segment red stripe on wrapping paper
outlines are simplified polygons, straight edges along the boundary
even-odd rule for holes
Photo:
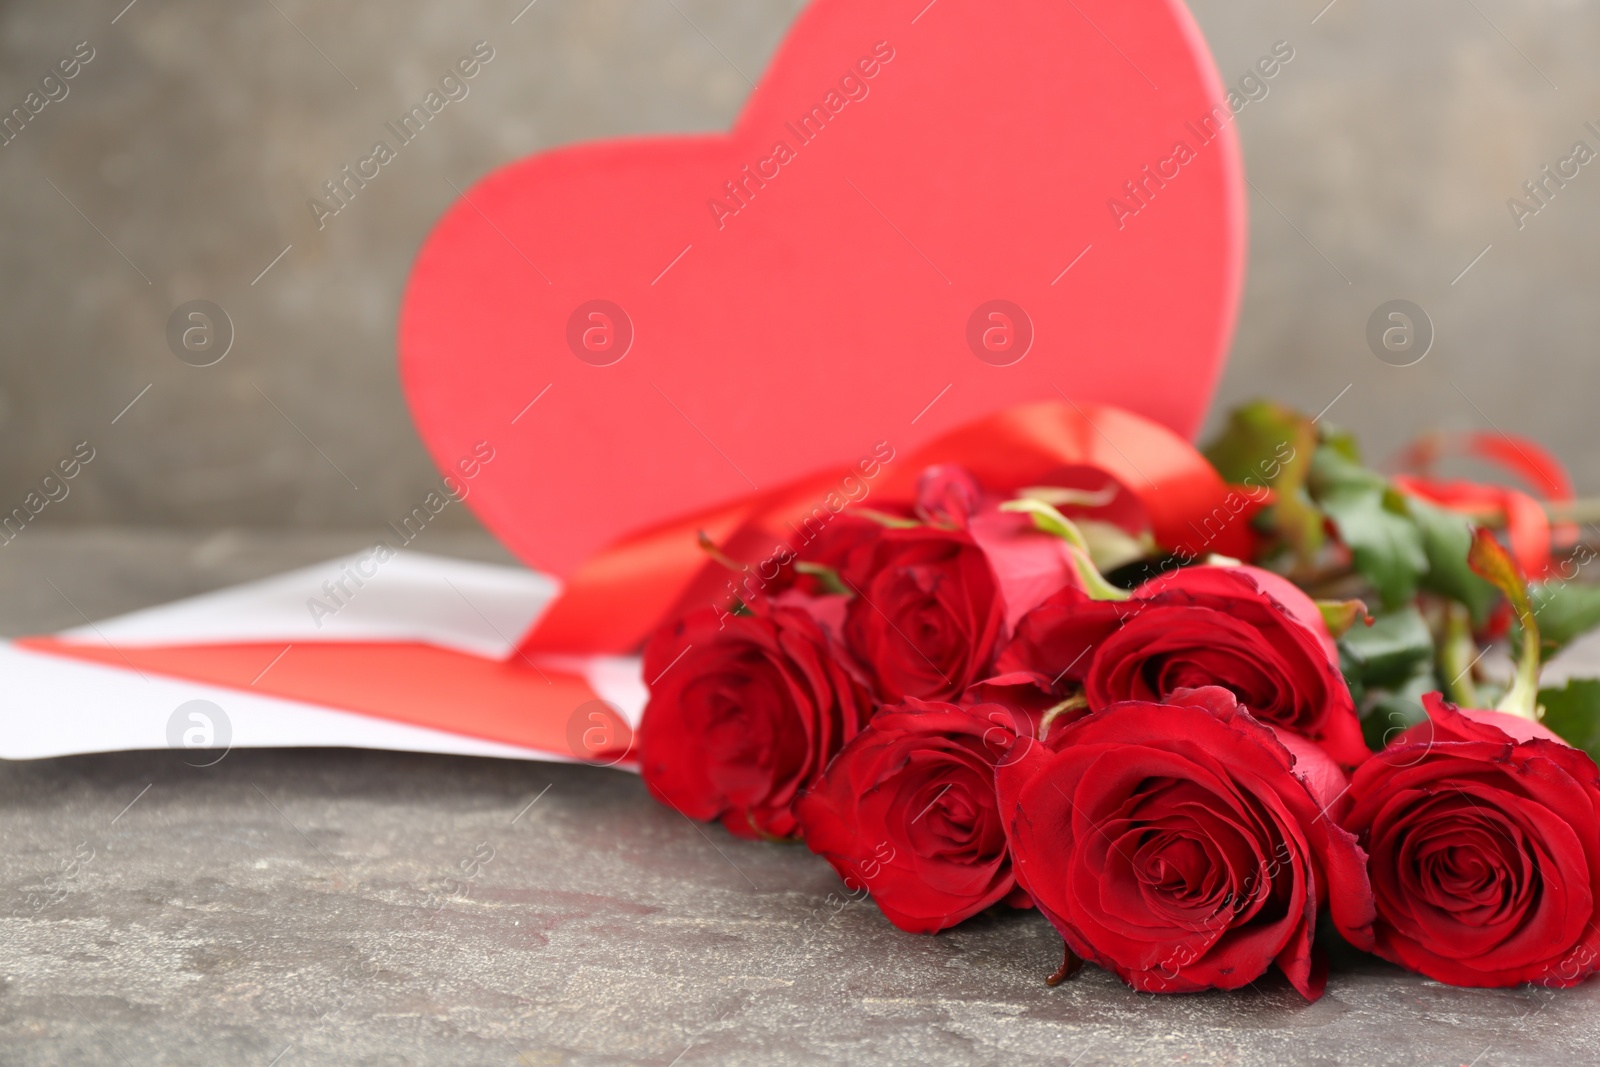
[[[621,736],[608,752],[580,752],[590,720],[580,708],[599,698],[585,678],[572,672],[534,666],[521,658],[503,662],[417,643],[353,643],[293,644],[285,655],[285,643],[136,647],[86,646],[46,637],[21,638],[14,644],[34,651],[266,695],[530,749],[559,757],[610,762],[618,749],[625,751],[632,738]]]

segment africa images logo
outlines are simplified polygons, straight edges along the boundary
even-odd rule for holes
[[[1193,121],[1184,123],[1195,139],[1194,147],[1181,138],[1175,142],[1169,156],[1143,168],[1138,175],[1124,183],[1123,192],[1108,199],[1107,206],[1119,230],[1126,228],[1127,219],[1141,213],[1168,183],[1178,178],[1185,167],[1199,157],[1200,150],[1211,144],[1250,102],[1265,99],[1271,90],[1269,84],[1295,56],[1295,49],[1286,41],[1280,40],[1239,79],[1236,86],[1229,87],[1225,98],[1200,119],[1198,127]]]
[[[872,90],[869,84],[897,54],[888,41],[879,41],[874,45],[871,53],[861,58],[839,78],[837,88],[831,88],[807,112],[783,124],[794,145],[786,137],[775,140],[768,157],[743,167],[739,175],[725,182],[722,193],[707,200],[707,205],[718,230],[725,228],[728,219],[740,213],[767,183],[779,177],[783,167],[799,158],[799,150],[813,142],[851,103],[864,101]]]
[[[473,45],[470,56],[463,56],[440,79],[437,88],[431,88],[419,103],[414,104],[397,121],[385,123],[385,131],[395,139],[392,146],[387,138],[376,141],[368,155],[358,160],[353,168],[347,164],[333,177],[323,182],[322,189],[327,199],[312,197],[306,203],[320,231],[325,227],[328,219],[341,213],[367,185],[378,177],[384,168],[398,157],[399,151],[418,137],[431,120],[440,114],[449,103],[465,100],[470,92],[470,83],[495,56],[495,50],[484,40]]]

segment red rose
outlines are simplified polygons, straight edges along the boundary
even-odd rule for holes
[[[1423,700],[1431,721],[1409,730],[1355,773],[1351,788],[1352,804],[1342,823],[1366,846],[1377,911],[1374,952],[1389,960],[1445,983],[1496,988],[1536,981],[1554,986],[1573,985],[1600,966],[1600,771],[1591,759],[1531,721],[1496,712],[1462,712],[1432,693]]]
[[[882,709],[839,754],[796,806],[808,847],[824,857],[853,888],[865,887],[891,922],[910,933],[933,933],[954,925],[1012,895],[1014,880],[995,792],[994,769],[997,759],[1029,728],[1026,720],[995,704],[964,707],[910,700],[905,705]]]
[[[966,528],[973,515],[983,507],[985,492],[971,473],[958,464],[937,464],[923,469],[918,478],[916,492],[915,513],[924,521],[937,525]]]
[[[956,464],[941,464],[924,469],[919,479],[915,513],[929,524],[967,530],[983,550],[992,567],[1006,608],[1005,627],[1008,634],[1020,617],[1064,586],[1080,584],[1071,550],[1060,536],[1040,530],[1029,515],[1000,510],[1007,497],[984,492],[970,473]]]
[[[881,519],[846,510],[839,514],[822,530],[808,537],[797,549],[796,556],[799,563],[840,573],[847,572],[852,558],[871,551],[871,546],[887,528]],[[794,587],[809,595],[824,595],[835,590],[834,583],[813,572],[804,572],[785,567],[779,581],[792,576]],[[887,515],[890,519],[909,523],[916,521],[906,507],[891,502],[873,510],[878,516]]]
[[[961,704],[1000,704],[1025,717],[1031,724],[1031,736],[1040,736],[1045,716],[1051,715],[1053,727],[1064,726],[1068,720],[1088,713],[1082,701],[1064,702],[1057,694],[1049,678],[1029,672],[1015,672],[988,677],[973,684],[962,697]],[[1061,718],[1069,710],[1073,713],[1066,719]]]
[[[1373,911],[1361,849],[1324,811],[1335,802],[1344,777],[1317,746],[1252,719],[1229,691],[1214,687],[1170,693],[1167,706],[1135,701],[1117,704],[1072,723],[1042,744],[1021,742],[998,768],[998,785],[1018,881],[1063,937],[1070,952],[1113,971],[1139,991],[1173,992],[1243,987],[1275,963],[1308,1000],[1321,995],[1326,967],[1314,957],[1312,939],[1319,909],[1326,901],[1358,947]]]
[[[730,832],[742,837],[793,837],[799,828],[791,808],[799,793],[820,775],[830,758],[857,732],[869,713],[868,696],[839,663],[822,630],[806,611],[783,605],[748,616],[727,616],[709,607],[659,629],[644,651],[644,677],[651,680],[651,695],[639,729],[641,772],[652,795],[695,820],[720,819]]]
[[[1340,671],[1337,650],[1315,604],[1288,581],[1253,567],[1198,566],[1170,572],[1139,587],[1127,601],[1095,601],[1075,588],[1064,588],[1027,615],[1018,625],[1016,636],[998,658],[996,671],[1030,671],[1053,679],[1062,696],[1081,690],[1092,709],[1127,700],[1162,702],[1178,689],[1214,685],[1228,688],[1254,717],[1317,741],[1341,766],[1354,767],[1369,757],[1351,695]]]
[[[885,529],[852,555],[840,575],[852,594],[844,627],[844,641],[871,678],[878,697],[886,703],[899,703],[909,698],[951,701],[975,680],[987,674],[1004,624],[1005,610],[995,573],[983,550],[967,531],[927,526]]]

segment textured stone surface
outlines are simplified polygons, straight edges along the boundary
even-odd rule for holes
[[[802,0],[538,0],[512,25],[527,0],[139,0],[112,22],[127,0],[0,0],[0,112],[15,107],[54,61],[84,39],[97,51],[67,95],[0,151],[0,314],[7,326],[0,372],[0,511],[8,511],[80,439],[94,442],[99,458],[43,521],[374,528],[416,505],[434,475],[410,427],[394,373],[393,326],[406,269],[425,232],[456,192],[490,169],[541,148],[600,136],[726,129]],[[1591,431],[1600,302],[1592,298],[1599,261],[1600,171],[1589,165],[1518,231],[1505,202],[1581,138],[1600,148],[1585,121],[1600,123],[1600,6],[1575,0],[1194,0],[1224,79],[1235,84],[1281,39],[1296,56],[1237,117],[1251,183],[1250,273],[1223,401],[1269,393],[1315,412],[1342,395],[1328,416],[1358,429],[1380,459],[1409,434],[1431,425],[1535,433],[1576,466],[1581,488],[1600,492],[1600,442]],[[497,50],[463,102],[453,103],[344,211],[319,232],[305,204],[479,38]],[[1401,296],[1422,304],[1438,327],[1436,348],[1415,368],[1388,367],[1368,352],[1363,327],[1378,304]],[[216,367],[189,368],[168,352],[163,327],[176,305],[200,297],[222,305],[238,329],[234,350]],[[152,388],[113,426],[110,421],[148,385]]]
[[[0,764],[0,1062],[10,1065],[469,1065],[956,1064],[1436,1065],[1442,1067],[1591,1062],[1600,1039],[1600,983],[1564,992],[1453,990],[1352,953],[1336,958],[1327,996],[1310,1006],[1274,975],[1252,992],[1159,998],[1135,994],[1094,968],[1055,990],[1042,980],[1059,963],[1059,941],[1036,913],[984,916],[936,938],[899,934],[866,902],[849,902],[829,868],[802,848],[741,842],[652,803],[632,775],[593,768],[337,750],[233,752],[211,769],[191,768],[170,751]],[[9,635],[75,621],[46,576],[92,617],[309,561],[362,543],[360,537],[84,533],[0,549],[0,628]],[[493,545],[464,538],[433,547],[492,560]]]
[[[833,911],[839,883],[803,849],[743,844],[651,804],[633,778],[605,770],[327,750],[235,753],[203,772],[164,752],[0,765],[0,1063],[11,1064],[576,1064],[823,1063],[1540,1064],[1594,1060],[1597,986],[1566,992],[1449,990],[1364,958],[1339,960],[1326,998],[1308,1007],[1272,977],[1257,995],[1148,999],[1093,971],[1054,991],[1040,980],[1057,962],[1056,940],[1035,914],[985,918],[935,939],[898,934],[862,902]],[[457,186],[531,150],[597,136],[725,128],[801,0],[368,0],[207,3],[202,0],[0,0],[0,110],[7,111],[80,39],[97,57],[0,157],[0,317],[0,510],[9,510],[80,439],[94,442],[96,461],[20,540],[0,549],[0,632],[46,631],[351,551],[421,499],[434,476],[410,429],[393,373],[393,321],[408,260]],[[1230,83],[1282,39],[1297,57],[1238,118],[1252,187],[1251,274],[1223,399],[1270,393],[1355,427],[1381,455],[1416,427],[1501,428],[1537,434],[1575,464],[1582,489],[1600,489],[1600,443],[1592,432],[1600,180],[1590,167],[1520,231],[1504,203],[1600,119],[1600,8],[1570,0],[1429,0],[1388,6],[1360,0],[1197,0],[1195,11]],[[352,206],[318,232],[304,202],[478,38],[498,52],[471,90]],[[1412,369],[1379,364],[1362,339],[1371,309],[1394,296],[1419,301],[1440,331],[1434,352]],[[215,368],[190,368],[167,351],[163,327],[174,305],[198,297],[224,305],[239,332],[233,352]],[[314,536],[76,532],[73,523],[109,521],[357,528]],[[487,541],[438,529],[419,548],[503,560]],[[478,856],[481,869],[454,895],[444,881]],[[440,524],[471,525],[453,508]]]

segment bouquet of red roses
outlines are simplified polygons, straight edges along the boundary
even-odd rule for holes
[[[694,819],[718,820],[736,836],[803,841],[904,931],[935,934],[993,906],[1038,907],[1066,942],[1061,979],[1089,960],[1147,992],[1242,988],[1275,964],[1306,998],[1320,996],[1327,975],[1313,936],[1323,915],[1350,944],[1451,984],[1573,984],[1600,966],[1600,770],[1580,745],[1600,738],[1600,692],[1537,690],[1540,659],[1600,620],[1600,595],[1572,579],[1593,554],[1579,541],[1565,472],[1531,443],[1508,438],[1427,439],[1402,457],[1408,473],[1387,478],[1364,467],[1349,436],[1270,403],[1245,406],[1197,462],[1230,491],[1182,515],[1154,484],[1129,484],[1128,470],[1065,469],[1024,487],[951,461],[925,466],[904,498],[841,503],[755,564],[701,538],[731,580],[702,606],[676,613],[645,648],[651,696],[637,739],[644,780],[654,796]],[[1432,478],[1430,467],[1454,448],[1506,465],[1538,493]],[[1478,649],[1511,638],[1521,658],[1492,711],[1479,688],[1496,682]],[[1240,550],[1249,561],[1195,552],[1196,542]],[[1171,543],[1179,518],[1196,534],[1181,549]]]

